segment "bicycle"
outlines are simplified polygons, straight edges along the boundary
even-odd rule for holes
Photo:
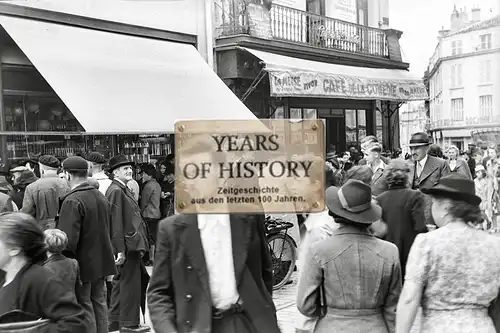
[[[267,240],[271,256],[273,273],[273,291],[281,288],[289,282],[295,267],[297,256],[297,246],[294,240],[288,233],[288,229],[293,228],[293,223],[287,222],[277,218],[266,216],[265,223]],[[277,243],[278,247],[274,247]]]

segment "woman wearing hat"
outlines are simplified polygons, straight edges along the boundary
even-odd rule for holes
[[[401,288],[401,271],[397,246],[376,238],[368,230],[369,226],[381,218],[381,208],[372,202],[372,196],[370,186],[358,180],[349,180],[341,188],[329,187],[326,191],[326,203],[330,214],[339,225],[330,238],[312,244],[304,260],[298,287],[297,300],[298,310],[305,316],[319,319],[314,329],[316,333],[330,332],[359,333],[357,332],[385,333],[394,332],[395,311]],[[321,298],[321,289],[324,295],[324,306],[319,305]]]
[[[396,333],[409,333],[419,306],[423,308],[420,332],[425,333],[496,333],[494,324],[488,313],[488,308],[498,296],[500,288],[500,243],[497,237],[471,227],[469,222],[478,222],[482,220],[480,208],[481,199],[475,193],[473,181],[458,174],[452,174],[442,178],[436,186],[422,191],[432,196],[432,214],[438,230],[417,236],[410,251],[406,269],[405,284],[398,304]]]

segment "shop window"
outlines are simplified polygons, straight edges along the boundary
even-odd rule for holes
[[[379,142],[383,142],[383,119],[382,112],[379,110],[377,110],[376,113],[376,136]]]
[[[89,152],[94,151],[99,152],[104,155],[107,160],[116,154],[122,154],[126,155],[128,159],[137,163],[153,163],[164,160],[167,155],[171,153],[171,140],[173,140],[173,136],[165,135],[120,135],[116,136],[104,135],[62,135],[33,135],[5,135],[7,150],[7,163],[12,166],[30,158],[36,158],[42,155],[52,155],[57,157],[62,160],[70,156],[80,155],[83,156]]]
[[[290,119],[302,119],[302,109],[300,108],[290,108]]]
[[[118,151],[116,153],[126,155],[129,160],[133,161],[137,164],[144,163],[153,163],[164,160],[167,155],[171,153],[171,146],[170,139],[174,137],[166,135],[119,135],[117,139],[118,143],[117,145]]]
[[[63,102],[56,97],[17,96],[9,95],[4,95],[4,103],[5,131],[12,132],[84,132],[83,128],[70,111],[66,107]]]
[[[317,119],[317,110],[315,109],[304,109],[303,112],[303,118],[306,119]]]
[[[365,138],[367,134],[366,117],[366,110],[357,110],[357,117],[358,137],[358,142]]]
[[[346,143],[347,147],[354,146],[356,146],[358,141],[357,138],[357,118],[356,114],[357,114],[356,110],[345,110],[345,114],[346,134]]]
[[[274,114],[272,118],[277,119],[283,119],[285,118],[285,114],[283,106],[279,106],[273,111],[271,111],[275,113]]]

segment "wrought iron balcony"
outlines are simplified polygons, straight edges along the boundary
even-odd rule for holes
[[[246,4],[237,0],[218,0],[216,4],[217,25],[216,32],[218,37],[229,37],[243,34],[263,37],[258,31],[269,30],[268,38],[311,46],[326,49],[338,50],[375,56],[389,59],[389,52],[386,34],[384,30],[356,24],[311,13],[284,6],[273,4],[269,12],[256,13],[255,8],[259,5]]]

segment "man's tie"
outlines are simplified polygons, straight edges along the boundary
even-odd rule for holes
[[[423,166],[422,166],[420,161],[418,162],[417,163],[417,177],[421,177],[420,176],[423,170]]]

